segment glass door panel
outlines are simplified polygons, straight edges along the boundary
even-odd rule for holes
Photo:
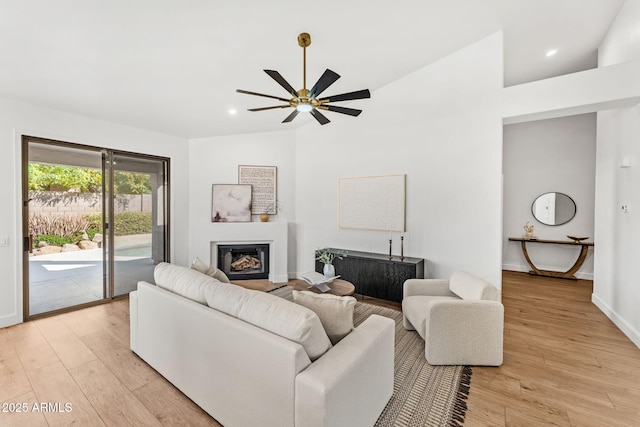
[[[24,174],[23,183],[24,214],[23,219],[25,293],[25,318],[40,314],[94,302],[106,298],[104,259],[104,253],[100,237],[102,232],[103,214],[103,156],[100,151],[75,148],[71,146],[49,143],[25,137],[23,141]]]
[[[113,296],[125,295],[136,289],[138,281],[144,280],[153,283],[153,270],[156,264],[167,260],[166,241],[167,232],[166,209],[166,179],[167,164],[165,160],[129,154],[115,153],[112,158],[112,170],[110,187],[113,195],[110,201],[111,205],[110,233],[113,244],[109,246],[113,254],[110,258],[113,267]]]

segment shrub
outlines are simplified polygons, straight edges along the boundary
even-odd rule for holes
[[[125,235],[144,234],[151,233],[152,229],[151,212],[121,212],[115,214],[114,219],[115,235],[121,236]],[[96,233],[102,233],[102,215],[98,214],[93,214],[84,216],[88,224],[87,231],[91,239]]]
[[[114,220],[115,235],[123,235],[146,234],[152,232],[152,223],[151,212],[123,212],[115,214]]]
[[[55,216],[51,215],[31,214],[29,218],[29,233],[34,236],[34,248],[39,242],[44,241],[51,245],[61,246],[66,243],[75,243],[80,239],[85,231],[90,241],[98,233],[102,233],[102,214],[91,214],[80,217]],[[114,215],[115,234],[119,236],[151,233],[152,229],[151,212],[121,212]]]
[[[102,233],[102,214],[88,214],[83,217],[87,222],[87,226],[86,230],[88,234],[89,234],[91,238],[97,233]]]
[[[34,237],[33,243],[33,247],[36,248],[39,246],[39,243],[44,241],[50,245],[57,246],[61,246],[65,244],[72,244],[77,243],[78,239],[71,237],[63,237],[55,235],[47,234],[42,234]]]
[[[88,228],[88,222],[84,217],[68,216],[60,216],[46,215],[34,213],[29,216],[29,233],[35,236],[44,235],[52,235],[64,237],[70,237],[76,233],[84,231]]]

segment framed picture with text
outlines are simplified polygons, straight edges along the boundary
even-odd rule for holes
[[[251,213],[256,215],[266,213],[273,215],[277,213],[277,166],[262,166],[238,165],[238,184],[247,184],[251,186],[252,200],[252,208]]]

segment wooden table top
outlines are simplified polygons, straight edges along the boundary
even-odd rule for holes
[[[594,246],[593,242],[582,240],[578,241],[572,240],[550,240],[534,238],[514,237],[509,237],[508,240],[511,241],[529,242],[536,243],[543,243],[558,244],[573,245]]]
[[[351,282],[341,279],[335,279],[327,285],[332,289],[324,293],[330,294],[341,296],[349,296],[354,294],[355,290],[355,286]],[[310,291],[315,293],[322,294],[323,292],[319,291],[316,287],[309,288],[309,284],[303,280],[298,279],[294,281],[294,289],[300,291]]]

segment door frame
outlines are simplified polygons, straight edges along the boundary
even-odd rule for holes
[[[107,166],[107,160],[118,154],[162,161],[166,164],[165,172],[164,211],[165,225],[165,261],[170,263],[171,243],[171,200],[170,158],[159,156],[57,140],[27,135],[21,135],[22,197],[22,283],[23,321],[27,321],[107,303],[119,298],[128,298],[128,295],[113,296],[114,282],[113,271],[113,248],[108,247],[113,245],[113,227],[107,221],[113,213],[113,166]],[[107,239],[107,244],[103,244],[103,286],[105,298],[94,301],[33,315],[29,314],[30,289],[29,264],[29,251],[31,243],[29,236],[29,173],[28,169],[29,159],[29,142],[102,153],[103,180],[102,184],[103,198],[102,206],[103,224],[103,234]]]

